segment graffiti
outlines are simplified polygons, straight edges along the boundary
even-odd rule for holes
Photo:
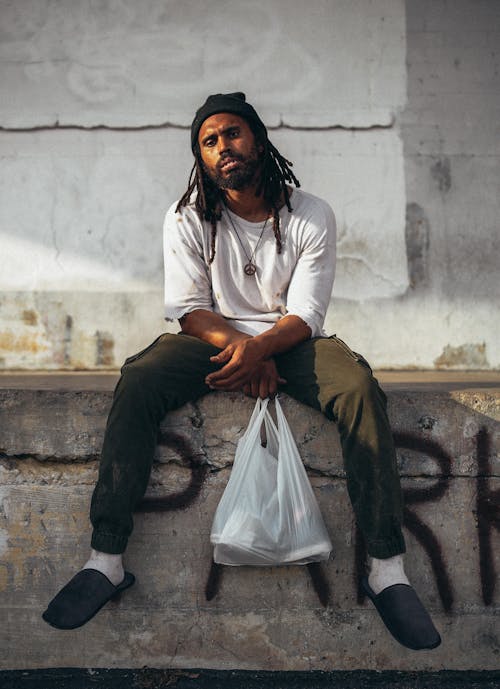
[[[433,530],[410,508],[414,505],[441,500],[449,488],[452,464],[452,458],[438,443],[422,436],[398,431],[394,436],[396,448],[416,451],[430,457],[436,461],[439,471],[433,484],[424,488],[408,488],[403,491],[404,503],[403,525],[419,542],[429,559],[444,610],[448,612],[452,610],[454,599],[452,583],[439,541]],[[479,562],[482,597],[485,605],[492,605],[496,582],[496,574],[493,562],[492,529],[500,530],[500,490],[492,491],[489,486],[490,464],[490,442],[487,429],[482,427],[476,437],[476,450],[478,467],[476,508],[474,512],[476,516],[479,548]],[[186,440],[175,433],[167,432],[159,434],[158,444],[174,450],[190,468],[191,474],[188,486],[182,491],[166,496],[144,498],[138,508],[138,512],[170,511],[188,508],[198,497],[208,472],[209,468],[200,455],[193,452]],[[363,603],[365,596],[359,583],[366,571],[367,551],[361,531],[356,527],[354,561],[355,583],[358,603]],[[305,567],[320,603],[326,607],[330,601],[330,593],[328,581],[320,563],[312,563]],[[205,586],[205,600],[211,600],[219,593],[224,567],[212,561]]]
[[[321,604],[326,608],[330,601],[330,591],[328,581],[321,567],[320,563],[310,563],[305,566],[312,583],[315,592]],[[219,592],[222,576],[223,566],[212,561],[209,573],[205,587],[205,596],[207,601],[212,600]]]
[[[493,565],[493,556],[491,539],[493,527],[500,531],[500,490],[490,491],[489,487],[490,463],[490,443],[488,433],[485,428],[481,428],[476,437],[476,443],[478,467],[477,483],[476,514],[478,534],[480,575],[483,601],[487,605],[491,605],[495,589],[496,577]]]
[[[174,450],[188,466],[191,472],[189,484],[184,490],[167,496],[147,497],[142,500],[136,509],[138,513],[173,511],[179,509],[187,509],[198,497],[208,472],[208,465],[200,462],[200,455],[192,452],[189,443],[181,436],[172,432],[164,432],[160,431],[158,437],[157,444]],[[307,564],[307,570],[311,579],[313,587],[322,605],[326,607],[329,601],[329,589],[328,582],[318,563]],[[222,566],[212,562],[205,588],[205,595],[207,600],[213,599],[219,591],[222,574]]]
[[[188,466],[191,472],[191,476],[188,486],[182,491],[167,496],[151,497],[147,497],[142,500],[136,509],[138,513],[165,511],[174,511],[178,509],[185,509],[192,505],[198,496],[205,480],[208,470],[208,465],[200,462],[200,455],[192,452],[190,445],[182,436],[171,432],[165,432],[159,431],[157,444],[163,447],[167,447],[174,450]]]
[[[442,498],[448,489],[451,471],[452,459],[437,443],[429,439],[411,434],[398,432],[394,434],[395,448],[418,451],[435,459],[438,464],[440,472],[433,486],[419,489],[410,488],[403,491],[404,503],[403,524],[413,535],[421,545],[429,557],[440,597],[445,611],[450,611],[453,604],[453,593],[450,579],[438,539],[430,527],[423,522],[409,506],[419,503],[428,502],[434,502]],[[360,576],[365,573],[364,563],[367,555],[362,536],[358,527],[356,534],[355,570],[357,581],[359,604],[364,601],[365,595],[359,584]]]

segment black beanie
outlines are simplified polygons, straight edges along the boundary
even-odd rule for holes
[[[241,92],[234,92],[236,93],[210,95],[202,106],[197,111],[191,126],[191,146],[194,153],[198,138],[199,131],[203,123],[208,117],[222,112],[226,112],[236,114],[253,123],[267,135],[267,131],[264,124],[253,107],[246,100],[245,94]]]

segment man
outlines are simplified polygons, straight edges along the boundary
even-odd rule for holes
[[[49,605],[43,619],[59,629],[77,628],[89,620],[106,602],[134,583],[134,577],[123,569],[122,556],[133,528],[132,513],[147,487],[160,422],[166,413],[213,390],[240,391],[254,397],[273,397],[279,389],[322,412],[338,424],[347,475],[349,495],[371,559],[370,575],[362,583],[392,634],[405,646],[416,649],[437,647],[441,639],[404,573],[402,558],[405,546],[401,528],[401,495],[393,442],[386,412],[386,400],[366,361],[335,336],[327,337],[322,327],[333,284],[335,257],[335,218],[327,203],[302,191],[289,163],[270,142],[263,122],[242,93],[212,95],[196,113],[190,133],[195,161],[186,193],[167,213],[164,229],[165,315],[168,320],[179,319],[183,334],[162,336],[142,352],[126,360],[115,393],[104,440],[98,481],[92,498],[91,517],[93,528],[91,558]]]

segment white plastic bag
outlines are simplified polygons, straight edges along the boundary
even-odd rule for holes
[[[248,427],[238,443],[232,471],[227,485],[216,511],[211,533],[211,541],[214,545],[214,562],[227,565],[274,565],[301,564],[328,559],[332,546],[314,494],[289,427],[277,398],[275,400],[278,429],[268,410],[268,400],[257,400]],[[264,422],[267,438],[267,447],[261,447],[261,427]]]

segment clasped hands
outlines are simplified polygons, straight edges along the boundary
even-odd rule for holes
[[[261,349],[252,337],[238,342],[229,344],[217,355],[210,357],[211,361],[222,366],[219,370],[206,376],[205,382],[211,389],[223,391],[242,391],[247,395],[255,398],[259,397],[263,399],[275,396],[278,390],[278,385],[288,382],[280,376],[273,358],[263,358]]]

